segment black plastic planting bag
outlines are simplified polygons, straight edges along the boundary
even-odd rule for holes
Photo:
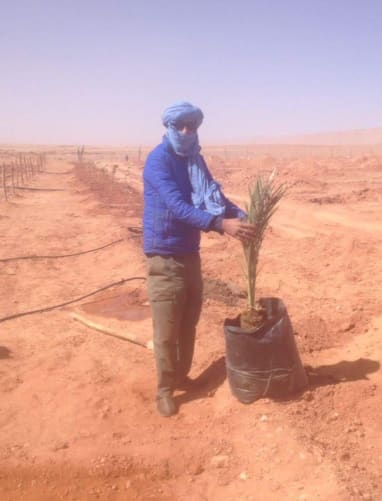
[[[226,366],[228,380],[233,394],[243,403],[250,403],[262,397],[284,398],[292,393],[303,390],[308,384],[306,374],[302,365],[294,338],[292,327],[286,308],[281,299],[275,298],[264,298],[258,301],[266,311],[266,321],[259,329],[245,330],[240,327],[239,318],[226,320],[224,327],[226,346]]]

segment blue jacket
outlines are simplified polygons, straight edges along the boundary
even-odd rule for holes
[[[145,254],[174,255],[181,255],[198,252],[200,243],[200,230],[208,231],[212,229],[216,216],[193,206],[191,200],[191,194],[192,190],[188,175],[187,158],[177,155],[165,135],[163,141],[147,157],[143,173],[144,189],[144,212],[143,216],[144,250]],[[225,218],[243,217],[244,213],[225,197],[226,205]]]

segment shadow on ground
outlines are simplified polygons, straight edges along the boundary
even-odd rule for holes
[[[360,380],[368,380],[368,375],[379,370],[380,366],[380,362],[370,359],[361,358],[353,361],[343,361],[329,365],[324,365],[313,368],[309,366],[305,367],[309,383],[308,389],[314,389],[322,386],[333,385]],[[221,386],[226,378],[225,356],[215,361],[192,382],[192,386],[182,394],[177,396],[176,399],[178,406],[197,399],[212,397],[220,386]],[[299,391],[288,395],[273,397],[274,401],[280,401],[284,402],[298,400],[301,396],[303,392]]]
[[[2,359],[11,358],[11,354],[12,352],[8,348],[4,346],[0,346],[0,359]]]
[[[360,358],[353,361],[341,361],[337,363],[329,365],[324,365],[313,368],[311,367],[305,367],[310,385],[312,388],[329,385],[333,385],[346,382],[350,382],[360,380],[369,380],[368,375],[379,370],[380,364],[378,361],[364,358]]]
[[[221,357],[215,361],[206,369],[192,382],[192,387],[184,393],[176,397],[176,401],[180,405],[190,401],[213,396],[217,390],[223,383],[226,377],[225,357]]]

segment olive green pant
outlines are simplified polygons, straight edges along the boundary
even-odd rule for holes
[[[158,397],[171,394],[176,387],[177,382],[181,382],[187,375],[191,367],[194,350],[196,328],[200,315],[202,304],[202,283],[200,257],[198,253],[188,255],[178,256],[162,256],[156,255],[147,257],[148,269],[148,293],[152,310],[154,338],[154,348],[158,381]]]

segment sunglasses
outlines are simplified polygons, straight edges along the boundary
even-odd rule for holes
[[[196,131],[198,127],[196,123],[193,121],[178,121],[174,123],[174,127],[179,131],[183,131],[186,127],[188,131],[194,132]]]

